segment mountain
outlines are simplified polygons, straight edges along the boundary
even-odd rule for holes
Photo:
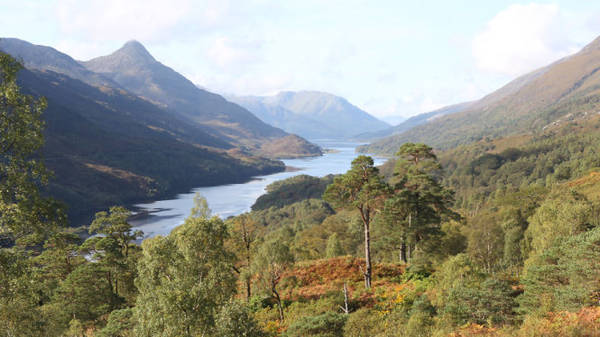
[[[346,139],[359,133],[389,128],[389,124],[379,120],[353,105],[343,98],[331,94],[315,91],[304,91],[294,92],[286,91],[273,96],[257,96],[227,97],[231,100],[243,106],[255,114],[264,121],[292,133],[311,139]]]
[[[126,90],[114,81],[87,69],[70,57],[49,47],[38,46],[16,39],[0,39],[0,51],[7,52],[22,61],[27,68],[19,72],[19,84],[25,93],[46,97],[49,106],[43,115],[46,125],[43,158],[55,176],[46,192],[69,204],[69,218],[76,224],[86,223],[94,212],[118,204],[128,204],[157,198],[188,190],[193,187],[246,181],[253,176],[283,171],[283,162],[256,157],[238,149],[232,144],[203,130],[202,126],[163,108]]]
[[[0,49],[6,53],[11,55],[21,61],[28,69],[47,70],[57,72],[82,81],[95,86],[108,86],[114,88],[121,88],[117,83],[105,77],[88,70],[67,54],[62,53],[51,47],[36,45],[30,43],[16,38],[0,38]]]
[[[256,149],[266,142],[287,135],[284,131],[266,124],[247,110],[226,100],[221,96],[199,88],[183,76],[172,69],[155,60],[151,54],[138,41],[129,41],[120,49],[109,55],[100,57],[81,63],[87,69],[110,79],[126,89],[175,113],[192,121],[214,136],[236,145]]]
[[[126,204],[165,196],[197,186],[245,181],[255,175],[271,173],[283,170],[283,162],[241,156],[233,151],[203,146],[182,139],[195,139],[214,146],[223,146],[222,142],[196,129],[191,129],[184,123],[171,119],[164,119],[164,111],[149,102],[115,89],[109,90],[98,88],[55,72],[24,69],[19,75],[19,83],[24,92],[37,96],[45,96],[48,102],[48,109],[43,114],[46,124],[43,156],[48,166],[55,174],[47,192],[70,205],[69,214],[72,221],[85,223],[94,212],[118,204]]]
[[[462,111],[469,107],[472,102],[465,102],[463,103],[455,104],[432,111],[420,114],[409,118],[395,126],[382,130],[372,132],[368,132],[356,135],[354,138],[358,140],[371,140],[385,137],[404,132],[414,127],[431,121],[442,116]]]
[[[87,62],[80,62],[50,47],[36,45],[15,38],[1,38],[0,49],[20,59],[30,69],[53,71],[82,81],[92,86],[104,88],[105,90],[116,89],[138,96],[162,108],[166,117],[182,121],[202,134],[218,140],[221,148],[241,147],[246,152],[256,153],[264,144],[289,135],[285,132],[266,124],[242,107],[227,101],[222,97],[197,87],[180,74],[156,61],[148,51],[138,41],[129,41],[121,48],[111,55],[97,58]],[[305,149],[314,148],[314,144],[304,140]],[[215,146],[200,142],[201,145]],[[320,151],[312,154],[319,155]]]
[[[523,134],[536,134],[553,125],[578,119],[600,110],[600,36],[577,53],[557,61],[549,65],[517,78],[498,90],[473,103],[461,111],[441,117],[396,135],[379,140],[367,146],[360,147],[359,151],[393,154],[403,142],[424,142],[440,149],[446,149],[488,138],[492,139],[508,135]]]

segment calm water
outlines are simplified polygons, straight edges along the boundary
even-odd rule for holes
[[[302,174],[321,177],[330,174],[337,174],[346,172],[350,167],[351,162],[356,156],[355,147],[361,144],[344,142],[314,141],[324,148],[335,150],[335,153],[328,153],[320,157],[283,160],[287,166],[298,168],[298,171],[279,173],[257,177],[253,180],[246,183],[194,188],[190,193],[180,194],[173,199],[156,201],[151,203],[135,205],[140,208],[153,213],[144,219],[132,221],[132,225],[144,232],[146,237],[168,234],[173,228],[183,223],[184,219],[188,216],[193,205],[193,198],[195,193],[199,193],[206,198],[213,214],[225,218],[247,212],[259,196],[265,193],[265,187],[275,181]],[[376,165],[382,164],[383,160],[375,158]]]

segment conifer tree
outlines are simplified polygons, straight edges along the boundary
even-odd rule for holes
[[[351,168],[344,174],[335,178],[333,183],[328,186],[323,196],[324,199],[335,207],[342,208],[352,208],[358,210],[363,224],[364,234],[365,264],[365,268],[363,271],[366,288],[370,288],[372,276],[371,247],[371,224],[375,215],[382,209],[389,190],[388,186],[380,175],[378,168],[374,166],[374,162],[372,158],[368,156],[361,155],[352,161]]]

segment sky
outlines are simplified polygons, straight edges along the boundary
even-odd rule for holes
[[[51,0],[29,1],[0,0],[0,36],[19,38],[37,44],[51,46],[79,60],[86,60],[113,52],[129,40],[139,40],[157,60],[179,72],[195,83],[211,91],[227,95],[271,95],[284,90],[318,90],[341,96],[380,119],[395,124],[404,118],[453,104],[480,98],[519,76],[577,51],[600,35],[600,1],[544,1],[528,2],[496,0],[477,1],[331,0],[142,0]]]

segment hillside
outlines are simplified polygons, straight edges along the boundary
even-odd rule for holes
[[[600,39],[599,37],[579,52],[516,79],[500,89],[475,102],[463,111],[441,117],[397,135],[382,139],[360,149],[361,151],[391,154],[404,142],[424,142],[441,149],[446,149],[486,138],[495,138],[507,135],[522,133],[536,133],[562,119],[576,118],[587,113],[596,113],[600,108]]]
[[[434,120],[437,118],[450,114],[457,113],[468,108],[472,102],[465,102],[441,108],[433,111],[420,114],[409,118],[397,125],[386,129],[372,132],[368,132],[359,134],[352,138],[362,141],[387,137],[393,135],[402,133],[409,130],[414,127],[421,125]]]
[[[183,76],[172,69],[155,60],[145,48],[138,41],[129,41],[120,49],[109,55],[96,58],[81,63],[88,69],[112,80],[133,93],[163,106],[170,111],[186,118],[196,123],[214,136],[236,145],[246,146],[252,149],[257,148],[266,141],[286,136],[285,132],[266,124],[245,109],[236,104],[226,101],[223,97],[199,88]]]
[[[244,181],[254,175],[270,173],[283,170],[283,162],[262,159],[253,161],[227,154],[226,149],[229,145],[177,119],[166,118],[162,110],[147,101],[114,89],[100,89],[58,73],[23,70],[20,74],[19,82],[25,92],[48,99],[48,107],[43,116],[46,122],[46,142],[43,153],[48,166],[56,174],[50,185],[50,194],[69,204],[71,220],[87,222],[90,215],[99,210],[117,204],[125,204],[160,197],[197,186]],[[215,148],[197,146],[198,143],[214,146]]]
[[[323,154],[322,150],[319,146],[315,145],[296,135],[292,134],[285,137],[275,139],[265,143],[261,146],[257,153],[261,156],[268,158],[293,158],[310,157]]]
[[[120,89],[121,87],[115,82],[103,76],[88,70],[67,54],[62,53],[51,47],[36,45],[30,43],[16,38],[0,38],[0,50],[13,56],[23,63],[28,69],[47,70],[66,75],[74,79],[77,79],[94,86],[106,86]]]
[[[274,182],[266,187],[266,193],[260,196],[250,208],[254,211],[268,209],[272,207],[280,208],[306,199],[320,199],[322,196],[327,186],[333,182],[334,175],[328,175],[320,178],[307,175],[299,175],[294,177]]]
[[[241,147],[250,152],[256,152],[262,144],[287,136],[285,132],[264,123],[242,107],[227,101],[220,96],[198,88],[180,74],[156,61],[139,42],[130,41],[115,53],[86,62],[80,62],[50,47],[35,45],[18,39],[2,38],[0,42],[0,48],[20,60],[30,69],[53,71],[82,81],[92,86],[110,91],[115,89],[133,96],[138,96],[162,110],[164,120],[177,120],[173,129],[178,129],[182,124],[187,124],[182,128],[194,131],[188,134],[198,133],[205,137],[211,138],[212,142],[193,141],[203,146],[214,146],[218,143],[219,148]]]
[[[346,139],[359,133],[380,130],[388,128],[388,124],[375,118],[363,110],[353,105],[345,99],[331,94],[314,91],[301,91],[297,92],[282,92],[274,96],[260,96],[230,97],[231,100],[243,106],[255,114],[265,122],[281,128],[288,132],[297,134],[308,139]]]

